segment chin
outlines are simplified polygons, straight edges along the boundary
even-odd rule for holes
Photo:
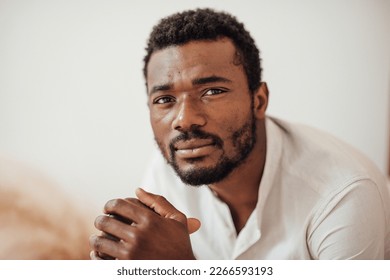
[[[173,167],[177,175],[185,185],[196,186],[209,185],[218,182],[222,180],[228,175],[226,172],[222,172],[216,167],[191,167],[184,169],[180,169],[174,166]]]

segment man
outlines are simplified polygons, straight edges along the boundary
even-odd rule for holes
[[[139,188],[136,192],[137,198],[111,200],[105,206],[105,215],[96,218],[95,225],[103,234],[90,237],[92,259],[313,259],[382,259],[389,256],[389,214],[389,195],[384,179],[373,165],[355,150],[326,134],[307,127],[294,125],[266,116],[268,97],[267,86],[261,79],[259,51],[250,35],[234,17],[208,9],[199,9],[176,14],[162,20],[153,30],[148,42],[144,71],[146,81],[151,123],[156,141],[163,157],[170,164],[169,168],[160,157],[153,163],[145,186],[151,193]]]

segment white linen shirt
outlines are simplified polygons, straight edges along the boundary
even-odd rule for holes
[[[207,186],[195,187],[184,185],[158,152],[144,180],[144,189],[164,196],[179,210],[189,217],[198,218],[201,222],[201,228],[191,235],[192,248],[197,259],[377,259],[390,258],[389,246],[390,236],[389,192],[384,178],[372,163],[354,149],[331,136],[315,129],[267,117],[266,124],[267,150],[265,166],[259,189],[257,205],[243,229],[237,235],[230,211],[227,205],[216,197]]]

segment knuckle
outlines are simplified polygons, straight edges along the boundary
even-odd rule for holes
[[[137,204],[139,203],[139,200],[135,198],[129,197],[131,198],[125,198],[126,201],[131,202]]]
[[[155,225],[155,221],[156,215],[155,213],[151,211],[148,211],[144,213],[142,217],[142,223],[143,227],[149,228]]]
[[[125,237],[126,242],[129,242],[129,240],[133,240],[136,234],[136,230],[134,229],[130,230],[127,230],[122,233],[126,236]],[[123,241],[124,240],[120,241],[123,242]]]
[[[135,259],[135,255],[133,248],[132,248],[129,246],[123,246],[118,252],[119,258],[124,260],[128,260]]]
[[[124,200],[122,199],[113,199],[111,200],[110,200],[105,204],[104,209],[107,212],[111,212],[118,208],[122,207],[124,203]]]
[[[166,203],[167,201],[167,200],[164,196],[158,195],[156,195],[155,199],[155,203]]]
[[[96,251],[100,251],[103,245],[103,239],[95,235],[94,235],[90,237],[89,241],[91,249],[95,250]]]
[[[132,242],[131,247],[135,249],[139,246],[143,246],[142,245],[144,241],[144,235],[142,231],[136,231],[135,233],[134,231],[132,238]]]
[[[173,214],[174,218],[175,216],[177,220],[182,221],[187,221],[187,219],[186,215],[180,212],[176,212]]]
[[[149,209],[149,207],[148,207],[139,200],[140,199],[134,198],[126,198],[125,200],[130,203],[136,206],[143,208]]]
[[[138,199],[134,199],[133,203],[136,205],[142,207],[140,208],[144,208],[149,209],[149,207],[147,206]]]
[[[123,242],[122,240],[122,245],[118,251],[119,258],[122,259],[136,259],[139,253],[142,249],[143,247],[142,242],[142,235],[138,234],[134,234],[136,235],[132,236],[132,240],[128,242]]]
[[[95,220],[94,224],[96,228],[102,230],[106,228],[107,228],[107,224],[109,223],[109,217],[101,215],[102,216],[98,216]]]

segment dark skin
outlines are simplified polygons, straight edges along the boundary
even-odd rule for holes
[[[222,180],[209,186],[219,198],[229,206],[237,233],[244,227],[257,202],[258,190],[264,167],[266,150],[265,116],[268,100],[267,86],[264,82],[254,93],[250,93],[246,75],[242,64],[237,63],[236,48],[229,38],[222,38],[214,41],[193,41],[181,46],[173,46],[153,53],[148,66],[147,78],[150,119],[154,134],[164,156],[169,158],[169,142],[182,132],[196,126],[205,131],[219,136],[224,142],[223,148],[219,148],[208,141],[197,140],[179,145],[175,152],[177,163],[180,169],[184,171],[199,168],[206,168],[215,166],[222,154],[233,157],[237,152],[232,141],[232,132],[240,128],[253,116],[255,120],[257,141],[247,159]],[[100,259],[108,255],[115,259],[194,259],[189,235],[200,227],[200,222],[195,219],[189,219],[164,198],[141,190],[137,190],[138,203],[133,200],[112,200],[105,205],[105,213],[119,215],[133,222],[132,225],[118,221],[114,217],[101,216],[96,219],[95,226],[104,233],[117,237],[119,240],[112,240],[104,235],[91,237],[90,242],[92,250],[91,259]]]
[[[111,215],[103,215],[96,218],[95,223],[96,228],[104,233],[99,236],[95,235],[91,236],[90,241],[91,247],[95,250],[91,252],[91,259],[118,259],[122,260],[131,259],[194,259],[189,238],[189,234],[197,230],[200,226],[199,220],[193,219],[187,219],[186,216],[177,210],[164,198],[147,192],[142,189],[137,189],[136,194],[139,200],[133,199],[116,199],[108,201],[104,208],[104,212]],[[127,222],[120,221],[115,216],[126,217]]]

